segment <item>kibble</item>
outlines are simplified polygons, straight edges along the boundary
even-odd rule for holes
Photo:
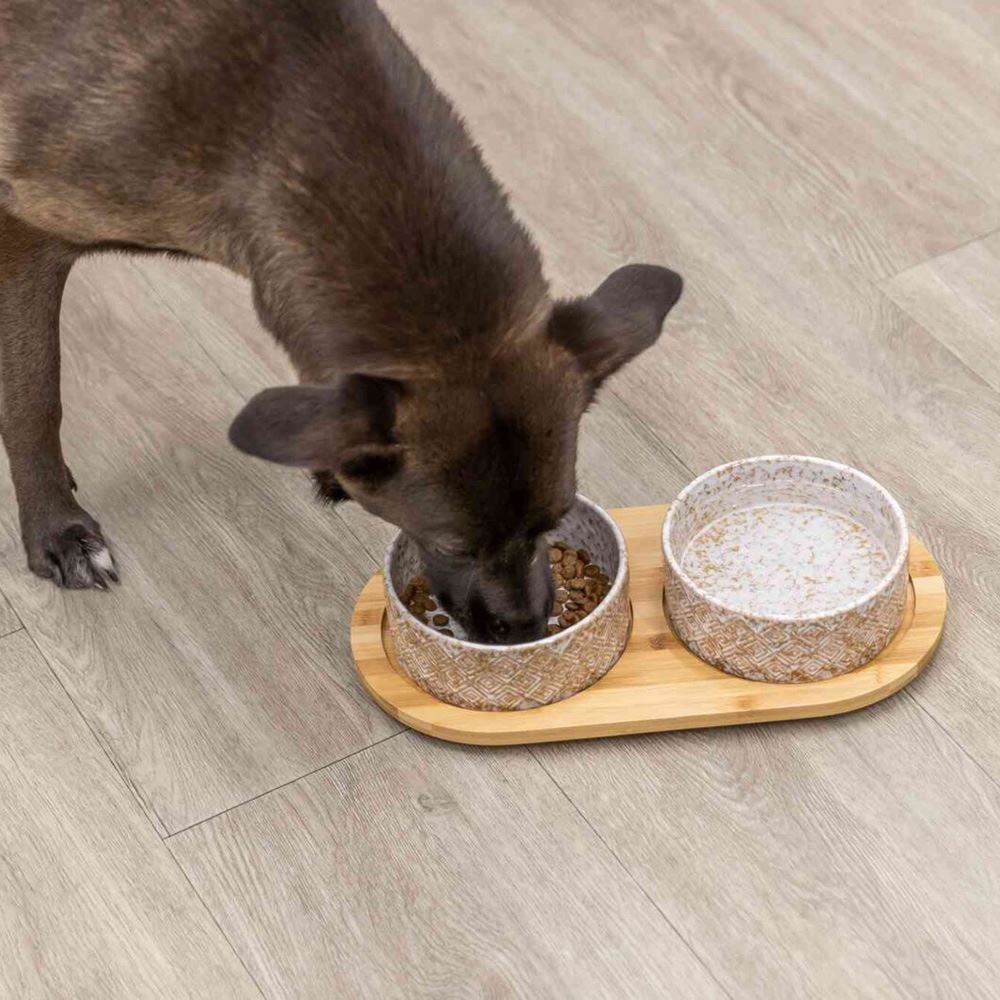
[[[403,601],[409,611],[425,624],[427,611],[437,610],[437,604],[431,597],[429,589],[429,581],[424,576],[418,576],[409,582],[403,590]],[[444,624],[448,624],[446,619]]]
[[[578,550],[557,541],[549,548],[549,558],[556,586],[552,615],[557,624],[549,626],[550,635],[581,621],[597,607],[610,590],[610,581],[600,566],[593,562],[591,554],[582,548]]]
[[[555,585],[554,597],[547,631],[549,635],[555,635],[584,619],[604,600],[610,589],[610,579],[600,566],[592,561],[591,554],[586,550],[573,548],[561,542],[555,542],[549,547],[548,558]],[[443,635],[454,636],[449,616],[444,614],[431,594],[429,580],[423,576],[416,576],[403,589],[403,602],[411,613],[425,624],[429,624]],[[428,614],[436,612],[428,619]]]

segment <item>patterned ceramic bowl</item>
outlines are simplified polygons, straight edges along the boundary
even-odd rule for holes
[[[598,681],[617,662],[628,640],[631,625],[626,548],[621,531],[606,512],[580,495],[575,504],[548,539],[586,549],[613,581],[606,597],[585,619],[561,632],[531,643],[505,646],[484,645],[444,635],[415,618],[406,608],[399,596],[410,580],[421,572],[419,552],[406,536],[399,534],[387,553],[384,570],[389,635],[398,668],[423,689],[443,701],[471,709],[501,710],[533,708],[566,698]]]
[[[665,605],[675,632],[698,657],[730,673],[755,680],[790,682],[817,680],[843,674],[869,661],[883,649],[902,622],[907,582],[908,534],[902,510],[886,490],[865,474],[846,466],[816,458],[793,456],[768,456],[734,462],[709,471],[686,487],[669,510],[662,533],[666,572]]]

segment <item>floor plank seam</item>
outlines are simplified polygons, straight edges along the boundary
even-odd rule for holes
[[[883,276],[876,279],[876,285],[880,287],[910,272],[923,267],[973,244],[1000,233],[1000,227],[996,227],[959,243],[932,256],[908,266],[892,274]]]
[[[247,403],[248,399],[237,387],[204,346],[195,330],[186,323],[182,315],[178,313],[141,268],[131,258],[127,258],[128,265],[135,272],[154,298],[165,308],[193,342],[220,378],[240,400]],[[372,561],[376,568],[381,568],[381,558],[372,552],[335,506],[332,511],[342,526]],[[179,261],[176,266],[184,267],[187,262]],[[202,262],[193,261],[191,265],[196,266]]]
[[[906,687],[900,693],[905,694],[920,711],[929,718],[932,722],[973,766],[980,771],[993,787],[1000,793],[1000,780],[991,773],[961,742],[956,735],[927,708],[910,688]]]
[[[698,475],[692,469],[688,462],[684,461],[678,454],[663,438],[649,432],[644,424],[638,422],[634,429],[636,433],[641,433],[643,438],[649,443],[652,448],[663,448],[674,460],[692,479]],[[608,392],[630,413],[632,411],[629,402],[612,386]],[[650,502],[664,502],[658,499]]]
[[[219,933],[223,941],[228,945],[236,959],[244,970],[262,998],[266,1000],[267,995],[249,967],[240,952],[226,933],[211,907],[206,902],[194,884],[183,865],[170,848],[170,846],[166,845],[167,852],[180,872],[194,896],[199,902]]]
[[[291,779],[257,794],[177,830],[161,836],[165,843],[176,837],[204,824],[208,823],[258,800],[273,794],[329,768],[368,751],[409,731],[403,728],[398,731],[336,759],[327,762]]]
[[[204,346],[195,332],[162,294],[146,273],[136,263],[131,257],[126,257],[127,264],[139,278],[149,291],[150,295],[167,311],[185,332],[224,383],[242,400],[246,401],[244,395],[238,389]],[[183,267],[189,264],[196,266],[198,262],[175,261],[176,266]]]
[[[999,395],[995,386],[984,378],[950,347],[931,331],[907,308],[897,302],[889,292],[885,289],[880,281],[874,281],[874,289],[891,305],[897,309],[937,345],[955,360],[958,365],[981,387],[994,396]]]
[[[61,689],[83,722],[91,736],[112,768],[158,836],[162,839],[166,827],[153,806],[145,801],[132,781],[116,761],[107,746],[79,706],[50,660],[40,647],[30,629],[23,627],[24,632]]]
[[[11,602],[4,592],[0,590],[0,604],[6,607],[16,624],[12,627],[0,634],[0,638],[9,634],[12,634],[25,627],[23,621]]]
[[[709,977],[729,1000],[735,1000],[715,975],[711,967],[650,895],[645,888],[593,824],[573,799],[545,766],[533,747],[528,747],[528,752],[555,787],[570,805],[582,821],[625,874],[702,967]]]

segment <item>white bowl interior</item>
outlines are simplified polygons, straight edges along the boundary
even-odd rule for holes
[[[613,521],[602,509],[585,498],[578,495],[574,504],[556,528],[545,536],[550,544],[557,541],[578,549],[584,549],[613,582],[605,601],[620,587],[623,570],[624,541]],[[409,581],[423,573],[423,565],[418,548],[407,536],[399,534],[391,547],[387,559],[387,575],[393,595],[402,607],[399,596],[404,590]],[[533,646],[561,638],[589,621],[589,617],[556,635],[520,645]],[[450,626],[455,633],[455,639],[471,646],[480,645],[466,641],[459,622],[452,621]],[[425,626],[443,641],[449,638]],[[412,619],[423,625],[418,619],[407,611]],[[597,614],[600,609],[599,605],[591,615]]]
[[[907,534],[902,512],[888,493],[871,478],[849,467],[818,459],[779,456],[748,460],[715,469],[696,480],[678,497],[665,526],[664,545],[675,568],[708,599],[736,612],[786,619],[802,619],[830,614],[862,601],[895,573],[899,560],[905,555]]]

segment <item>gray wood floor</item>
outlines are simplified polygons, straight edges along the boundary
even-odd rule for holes
[[[613,382],[585,424],[580,471],[582,489],[604,505],[664,502],[704,468],[744,454],[791,451],[819,454],[863,467],[892,488],[945,570],[952,604],[946,638],[933,664],[911,687],[881,706],[838,719],[493,751],[447,746],[404,731],[369,703],[352,673],[347,631],[350,606],[392,532],[354,508],[319,509],[304,478],[240,457],[224,441],[229,419],[255,390],[290,378],[285,362],[258,326],[245,284],[218,269],[156,260],[89,259],[73,272],[64,305],[66,450],[84,499],[115,543],[125,583],[112,593],[60,593],[24,570],[9,482],[0,482],[0,988],[2,997],[467,997],[994,998],[1000,989],[1000,111],[1000,8],[991,0],[801,3],[796,0],[392,0],[385,4],[414,48],[461,109],[543,248],[556,292],[578,294],[630,259],[666,263],[685,275],[688,290],[660,345]]]

